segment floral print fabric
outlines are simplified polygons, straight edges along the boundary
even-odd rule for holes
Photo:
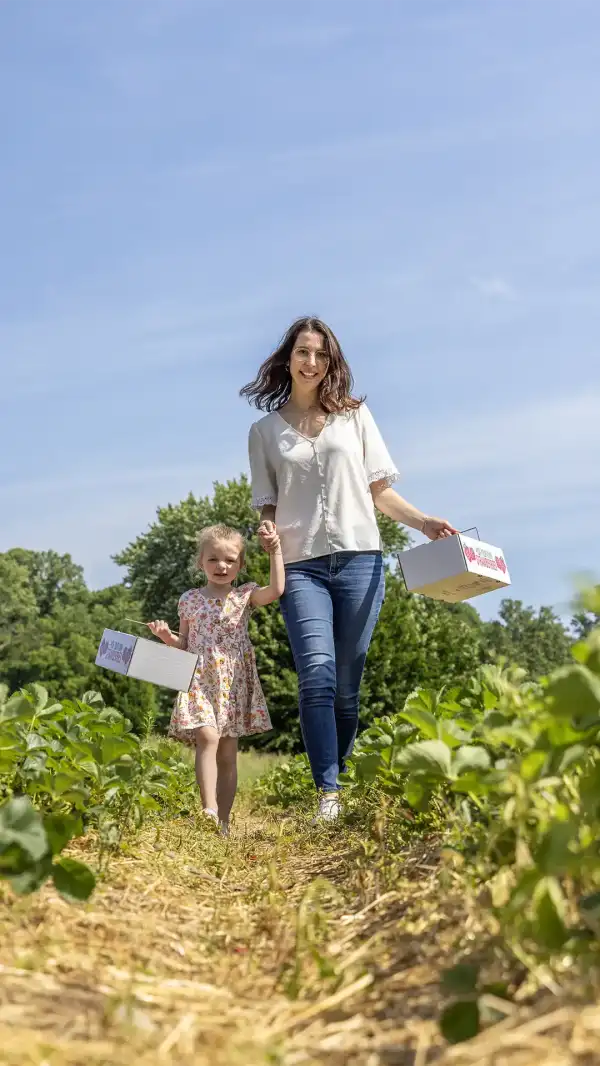
[[[224,598],[207,598],[199,588],[184,593],[179,602],[179,617],[189,622],[188,650],[199,655],[198,665],[189,692],[179,694],[172,714],[169,735],[191,745],[195,743],[194,730],[202,726],[212,726],[223,736],[238,737],[267,731],[272,728],[257,670],[254,651],[248,635],[248,623],[252,608],[250,598],[257,585],[249,583],[234,589]]]

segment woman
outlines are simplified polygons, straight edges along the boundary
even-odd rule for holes
[[[458,532],[447,521],[425,515],[390,488],[399,476],[366,403],[352,396],[353,379],[337,338],[326,324],[317,318],[300,318],[288,329],[279,346],[261,367],[255,380],[240,391],[267,416],[251,426],[249,444],[254,506],[262,512],[259,536],[267,551],[276,535],[280,537],[286,569],[286,588],[281,604],[298,676],[301,729],[320,801],[317,820],[334,821],[340,813],[338,776],[352,750],[358,726],[360,684],[370,640],[384,599],[384,566],[375,510],[422,532],[432,540]]]

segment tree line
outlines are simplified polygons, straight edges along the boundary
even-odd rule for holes
[[[241,530],[249,538],[244,578],[267,582],[268,559],[254,537],[259,519],[252,507],[249,483],[244,476],[225,484],[215,483],[212,497],[189,496],[178,504],[159,508],[151,526],[114,558],[124,570],[123,582],[101,590],[88,589],[82,569],[67,555],[16,548],[0,555],[0,680],[12,691],[34,681],[43,681],[53,697],[78,697],[91,688],[100,691],[106,703],[117,707],[139,727],[165,728],[174,694],[100,669],[93,665],[103,628],[132,630],[126,618],[165,618],[176,628],[178,599],[184,590],[202,583],[193,565],[196,534],[202,526],[223,521]],[[387,564],[386,596],[365,671],[361,715],[364,724],[381,715],[394,713],[415,687],[450,685],[466,680],[478,665],[503,658],[524,668],[530,678],[542,677],[568,660],[573,642],[600,620],[581,607],[567,628],[548,606],[535,611],[516,600],[504,599],[496,621],[484,622],[471,604],[451,605],[407,594],[395,564],[395,555],[410,543],[406,531],[381,515],[380,526]],[[254,742],[286,753],[300,748],[296,676],[281,614],[276,606],[256,612],[249,623],[260,675],[268,700],[275,731]]]

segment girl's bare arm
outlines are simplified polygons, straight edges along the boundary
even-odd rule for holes
[[[256,588],[251,597],[251,601],[254,606],[266,606],[276,601],[282,596],[285,589],[285,571],[282,552],[279,538],[275,537],[270,553],[270,582],[268,586]]]
[[[189,620],[180,619],[179,628],[179,635],[174,634],[166,622],[161,620],[149,623],[149,628],[153,634],[168,646],[186,650],[188,645],[189,625]]]

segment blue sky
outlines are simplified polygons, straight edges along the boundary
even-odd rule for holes
[[[334,327],[404,476],[400,489],[411,501],[464,527],[478,524],[482,537],[505,548],[516,598],[566,611],[574,573],[597,570],[600,539],[600,173],[600,6],[593,0],[244,0],[0,0],[0,116],[3,150],[0,184],[3,248],[0,264],[0,551],[15,545],[71,552],[96,587],[120,577],[109,557],[149,525],[158,505],[210,491],[211,484],[246,470],[246,435],[253,413],[236,395],[295,315],[316,312]],[[474,602],[486,617],[495,614],[502,596],[496,592]]]

